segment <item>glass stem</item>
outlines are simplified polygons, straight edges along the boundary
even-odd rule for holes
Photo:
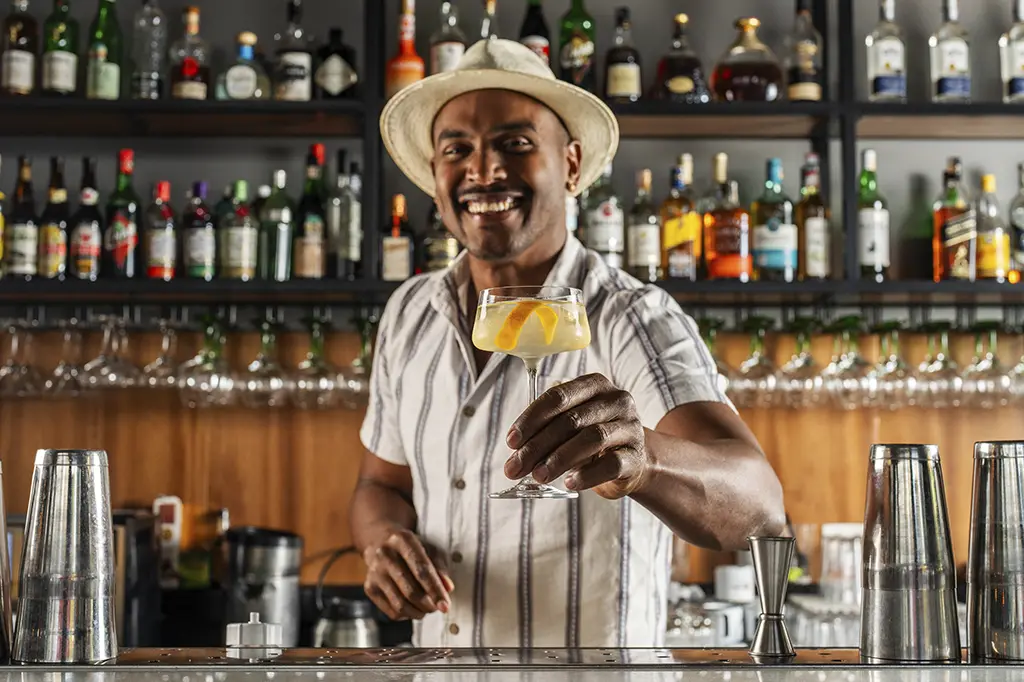
[[[539,396],[538,376],[539,372],[539,366],[537,360],[524,360],[528,379],[529,404],[533,404]],[[520,481],[519,485],[538,485],[531,472]]]

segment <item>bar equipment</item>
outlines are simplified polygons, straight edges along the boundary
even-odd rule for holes
[[[753,560],[761,609],[749,652],[752,658],[758,663],[775,660],[792,658],[795,654],[783,615],[789,575],[795,541],[790,537],[749,537],[748,542]]]
[[[76,450],[38,450],[36,457],[30,493],[22,555],[16,626],[13,642],[12,659],[27,663],[97,663],[114,658],[118,650],[115,628],[115,565],[107,456],[104,451]]]
[[[11,565],[8,553],[8,542],[0,542],[0,663],[7,663],[10,659],[12,636],[12,613],[11,600],[12,580]],[[2,475],[2,465],[0,465],[0,534],[0,538],[7,539],[6,520],[6,508],[3,494]]]
[[[960,639],[956,598],[956,576],[938,447],[934,445],[901,444],[871,446],[864,523],[860,655],[863,662],[960,662]]]
[[[271,659],[281,655],[282,651],[282,625],[261,622],[259,613],[251,612],[247,622],[230,623],[226,626],[225,639],[228,658],[254,661]]]
[[[971,663],[1024,660],[1024,530],[1024,441],[975,442],[970,544],[967,578],[968,618],[968,656]]]

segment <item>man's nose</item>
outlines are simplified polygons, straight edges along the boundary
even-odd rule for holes
[[[508,179],[502,154],[490,149],[485,148],[474,153],[468,160],[469,169],[467,174],[470,181],[485,186]]]

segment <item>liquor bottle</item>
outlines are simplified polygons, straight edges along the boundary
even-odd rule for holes
[[[284,281],[290,279],[291,271],[292,241],[294,230],[296,208],[285,191],[287,176],[285,170],[276,170],[273,175],[273,185],[271,194],[263,204],[259,215],[258,256],[257,276],[261,279]]]
[[[407,86],[424,79],[424,63],[422,58],[417,54],[415,46],[415,0],[402,0],[402,10],[399,22],[399,42],[398,53],[388,62],[385,72],[385,83],[386,97],[389,98]]]
[[[218,77],[215,95],[217,100],[266,100],[271,98],[271,88],[269,76],[258,61],[253,56],[258,37],[252,32],[244,32],[237,35],[238,55],[233,64],[223,71]]]
[[[715,67],[711,79],[711,89],[716,99],[723,101],[774,101],[780,97],[783,80],[783,75],[777,59],[772,52],[757,36],[757,30],[761,23],[756,17],[740,18],[735,25],[738,31],[737,37]]]
[[[793,32],[787,37],[786,54],[786,71],[788,82],[788,98],[793,101],[820,101],[822,97],[823,66],[822,61],[824,53],[821,34],[815,28],[811,12],[811,0],[797,0],[797,12]]]
[[[170,205],[171,195],[171,186],[169,182],[159,181],[154,188],[154,201],[143,213],[144,251],[146,262],[146,278],[171,281],[175,275],[177,252],[177,227],[175,215]]]
[[[451,2],[446,0],[441,5],[440,16],[441,18],[439,28],[430,38],[430,73],[434,74],[452,71],[458,64],[465,52],[468,41],[458,24],[459,18],[458,8]]]
[[[877,155],[873,149],[865,149],[862,154],[862,170],[859,177],[858,204],[858,258],[861,278],[879,282],[888,281],[890,262],[890,217],[886,201],[878,191],[877,172]]]
[[[738,185],[737,181],[724,181],[724,173],[720,176],[727,191],[718,191],[718,199],[704,216],[705,234],[705,259],[708,278],[714,280],[724,279],[748,282],[754,279],[754,269],[750,241],[750,216],[740,203]],[[716,162],[716,175],[719,166]]]
[[[344,149],[338,152],[338,168],[335,191],[330,195],[327,206],[327,222],[329,249],[328,266],[328,277],[347,280],[355,280],[360,276],[363,236],[361,206],[361,178],[358,165],[353,162],[347,174],[345,170],[345,158]]]
[[[674,21],[674,33],[670,52],[659,61],[657,72],[651,92],[652,98],[688,104],[707,103],[711,99],[700,58],[690,45],[688,38],[688,14],[676,14]]]
[[[1001,74],[1001,78],[1003,85],[1003,101],[1007,103],[1024,101],[1024,0],[1014,0],[1013,23],[1009,30],[999,38]]]
[[[220,278],[249,281],[257,277],[257,252],[259,232],[257,222],[252,215],[248,202],[248,183],[243,180],[236,180],[233,192],[233,210],[218,228],[219,238],[218,250],[220,254]]]
[[[208,184],[202,181],[193,183],[190,201],[182,215],[182,259],[183,273],[184,277],[211,281],[216,275],[217,236],[213,212],[206,203]]]
[[[962,164],[959,158],[951,156],[944,174],[944,187],[934,205],[933,212],[933,278],[936,283],[945,280],[975,280],[977,269],[977,244],[978,240],[976,211],[962,182],[963,174]]]
[[[255,198],[251,204],[251,214],[258,220],[262,213],[262,209],[268,199],[272,193],[272,189],[270,185],[265,184],[258,186]]]
[[[496,0],[485,0],[485,14],[481,23],[480,40],[496,40],[499,36],[499,32],[496,13]]]
[[[206,100],[210,89],[210,52],[208,44],[199,35],[200,13],[198,7],[190,6],[183,11],[184,35],[172,45],[170,52],[171,95],[172,99]]]
[[[693,281],[697,279],[702,255],[702,218],[696,209],[692,188],[693,174],[693,158],[689,153],[679,156],[678,163],[672,168],[670,193],[661,206],[662,233],[661,264],[666,279],[683,279]]]
[[[33,92],[35,85],[35,62],[39,49],[38,25],[35,19],[28,11],[28,0],[13,0],[10,12],[3,22],[2,58],[2,70],[0,70],[0,92],[4,95],[28,95]]]
[[[635,102],[640,99],[642,92],[642,82],[640,56],[633,43],[629,9],[623,7],[616,10],[616,26],[613,46],[606,55],[605,88],[604,98],[610,102],[621,103]]]
[[[1018,179],[1018,192],[1011,202],[1008,211],[1010,225],[1012,233],[1011,239],[1014,262],[1013,267],[1018,270],[1024,270],[1024,163],[1017,165]]]
[[[156,0],[144,0],[142,5],[136,13],[133,22],[133,46],[134,66],[131,79],[131,97],[135,99],[158,100],[163,98],[165,91],[165,59],[167,55],[168,25],[164,14]]]
[[[64,160],[60,157],[50,157],[50,181],[47,203],[40,218],[38,245],[37,274],[40,278],[64,280],[67,267],[67,255],[69,212],[67,192],[64,177]]]
[[[594,20],[585,8],[584,0],[572,0],[572,4],[568,12],[562,17],[560,25],[560,37],[559,58],[561,70],[560,78],[593,93],[597,90],[596,75],[596,66],[595,27]]]
[[[219,227],[227,220],[227,218],[234,214],[236,207],[234,197],[234,184],[225,186],[220,200],[213,206],[213,212],[215,224]]]
[[[96,160],[85,156],[82,161],[82,174],[79,207],[70,220],[69,255],[67,265],[68,276],[75,279],[94,281],[99,277],[102,246],[102,227],[103,219],[98,207],[99,196],[96,177]]]
[[[805,158],[805,164],[801,169],[801,200],[796,209],[796,219],[798,234],[798,276],[800,280],[815,279],[828,279],[831,273],[830,262],[831,243],[830,238],[829,213],[821,192],[821,178],[820,161],[817,154],[808,153]]]
[[[651,196],[652,174],[650,169],[643,169],[637,173],[637,192],[629,216],[628,225],[626,229],[627,253],[627,272],[641,281],[652,283],[660,279],[662,275],[661,264],[661,220]]]
[[[4,270],[7,277],[29,280],[35,276],[37,271],[37,257],[39,234],[39,221],[36,213],[32,183],[31,160],[21,155],[19,159],[18,181],[15,188],[10,214],[4,235]]]
[[[625,243],[625,218],[622,203],[614,191],[612,184],[613,165],[608,163],[601,177],[589,190],[584,211],[584,243],[590,249],[596,251],[609,266],[616,268],[623,268],[623,254]]]
[[[88,59],[86,71],[86,98],[91,99],[114,100],[120,99],[122,51],[123,42],[114,0],[100,0],[96,15],[90,27]]]
[[[53,11],[45,21],[43,31],[44,41],[42,63],[41,90],[44,94],[61,96],[74,95],[77,90],[79,34],[79,24],[70,14],[70,0],[54,0]]]
[[[314,75],[315,94],[318,99],[341,99],[353,97],[355,93],[354,87],[359,81],[355,49],[343,41],[343,32],[341,28],[331,27],[328,34],[328,42],[318,51],[317,58],[318,66]]]
[[[407,280],[413,275],[414,253],[414,237],[407,219],[407,206],[405,196],[397,193],[393,198],[391,224],[386,226],[381,237],[381,277],[383,281],[395,282]]]
[[[324,148],[322,144],[316,144],[311,147],[307,160],[307,173],[302,196],[299,203],[293,243],[293,272],[295,278],[306,279],[321,279],[325,276],[326,262],[325,191],[323,180]]]
[[[779,281],[792,282],[796,277],[799,244],[793,204],[783,189],[783,171],[781,159],[772,158],[767,161],[765,189],[760,198],[755,201],[752,210],[755,226],[753,232],[753,255],[758,279],[765,281]]]
[[[542,59],[544,63],[550,66],[550,31],[543,12],[542,0],[530,0],[527,9],[520,31],[519,42],[528,47]]]
[[[978,200],[977,213],[977,278],[1006,282],[1012,262],[1010,233],[1002,217],[996,193],[996,180],[994,175],[986,174],[981,179],[982,193]]]
[[[901,102],[906,100],[906,70],[905,47],[901,29],[895,21],[895,0],[881,0],[879,21],[872,33],[868,35],[865,41],[867,49],[867,72],[869,96],[870,101],[894,101]]]
[[[122,149],[119,154],[119,167],[115,190],[108,199],[106,210],[106,220],[103,238],[103,250],[104,262],[102,268],[105,276],[121,278],[133,278],[137,276],[138,221],[141,202],[133,187],[134,153],[129,149]]]
[[[969,101],[971,96],[971,76],[969,44],[967,31],[959,22],[959,0],[943,0],[943,24],[929,39],[931,74],[931,99],[936,102]]]
[[[459,254],[461,250],[461,246],[455,237],[447,229],[435,204],[432,203],[428,218],[428,229],[423,241],[424,265],[424,271],[431,272],[447,269]]]
[[[275,35],[277,66],[274,80],[275,100],[309,102],[312,95],[312,54],[308,38],[301,27],[302,13],[301,0],[288,0],[287,20],[288,24],[285,32]]]

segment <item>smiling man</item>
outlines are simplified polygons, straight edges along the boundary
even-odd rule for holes
[[[387,104],[380,121],[385,146],[403,172],[435,200],[446,226],[466,248],[448,271],[416,277],[399,287],[382,317],[372,372],[370,403],[360,436],[366,449],[351,512],[352,534],[368,566],[367,596],[392,618],[415,619],[414,644],[426,647],[638,647],[659,645],[664,635],[672,533],[696,545],[718,549],[743,549],[750,534],[778,534],[785,523],[781,487],[755,439],[718,388],[716,368],[693,322],[666,293],[607,266],[566,230],[565,200],[593,182],[617,151],[618,127],[612,112],[594,96],[558,80],[535,54],[517,43],[495,39],[474,44],[454,72],[433,76],[402,91]],[[556,285],[582,289],[593,339],[587,349],[552,356],[541,364],[541,397],[527,408],[527,377],[521,361],[475,350],[470,337],[478,293],[491,286]],[[531,472],[542,484],[560,478],[581,496],[569,502],[489,500],[488,494]]]

